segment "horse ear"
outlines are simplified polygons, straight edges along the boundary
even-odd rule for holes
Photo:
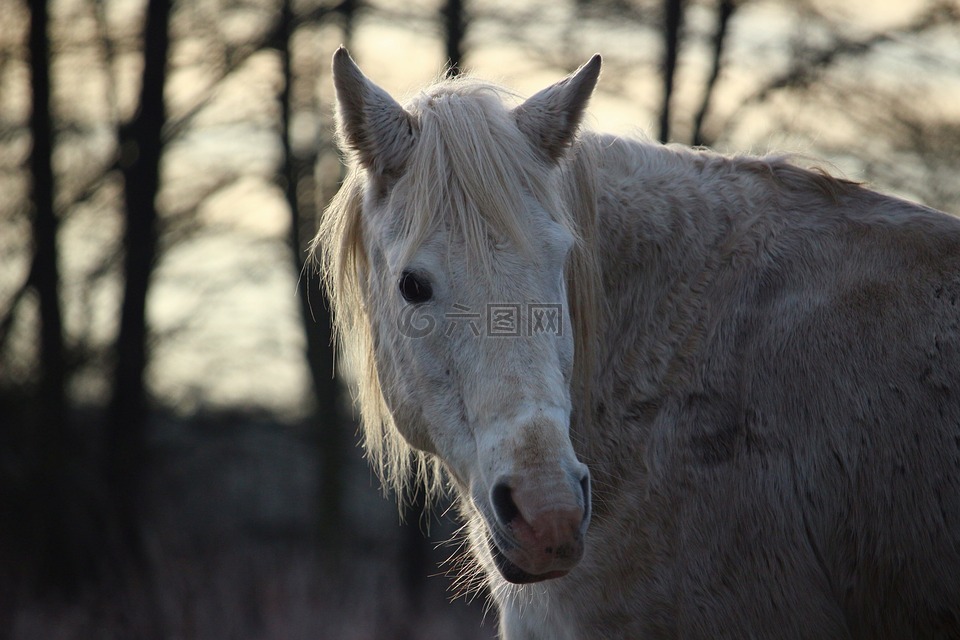
[[[518,127],[546,156],[549,161],[554,162],[558,161],[572,142],[583,116],[584,110],[598,80],[601,66],[601,56],[597,54],[575,72],[563,80],[539,92],[514,109],[514,113]]]
[[[394,175],[400,172],[415,141],[415,120],[389,94],[366,78],[344,47],[340,47],[333,56],[333,80],[336,92],[338,129],[347,146],[357,152],[362,165],[375,174],[382,176]]]

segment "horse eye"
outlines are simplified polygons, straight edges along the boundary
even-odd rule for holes
[[[429,301],[432,296],[432,290],[428,281],[418,274],[408,271],[404,271],[401,275],[399,282],[399,290],[403,298],[410,303],[423,303]]]

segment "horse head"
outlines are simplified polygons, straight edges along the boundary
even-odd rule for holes
[[[563,576],[581,560],[590,514],[590,473],[576,455],[571,438],[571,380],[574,374],[574,338],[568,301],[566,267],[579,237],[562,199],[559,167],[574,137],[600,71],[599,55],[567,78],[511,108],[488,86],[465,80],[448,81],[415,98],[406,109],[365,77],[344,49],[338,50],[333,65],[341,143],[363,178],[355,229],[360,257],[352,265],[363,328],[369,335],[372,365],[386,419],[412,448],[436,456],[485,527],[490,559],[507,581],[525,583]]]

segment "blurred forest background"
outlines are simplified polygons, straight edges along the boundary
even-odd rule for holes
[[[333,377],[328,316],[316,277],[301,268],[320,213],[343,175],[332,137],[331,53],[343,42],[375,81],[399,96],[441,74],[470,69],[529,94],[556,80],[599,51],[605,66],[587,126],[737,152],[791,151],[823,159],[838,173],[947,211],[960,212],[960,4],[954,0],[197,0],[0,0],[0,639],[145,638],[492,638],[496,627],[482,593],[456,597],[456,526],[442,508],[427,516],[415,499],[402,523],[393,497],[384,498],[362,459],[346,381]]]

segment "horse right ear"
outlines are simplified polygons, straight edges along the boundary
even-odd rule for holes
[[[338,129],[347,147],[357,152],[361,164],[374,174],[381,176],[394,176],[402,170],[416,137],[416,124],[413,117],[408,113],[385,91],[366,78],[342,45],[333,56],[333,80],[336,92]]]
[[[545,156],[551,162],[557,162],[572,142],[582,119],[586,106],[598,80],[601,66],[601,56],[597,54],[575,72],[563,80],[539,92],[514,109],[514,114],[518,127]]]

